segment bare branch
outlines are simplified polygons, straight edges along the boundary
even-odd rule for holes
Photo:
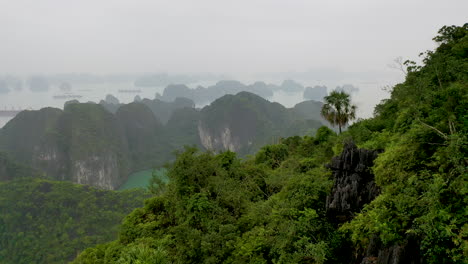
[[[404,62],[402,57],[401,56],[394,59],[393,63],[389,64],[388,65],[389,68],[395,69],[401,71],[406,77],[407,73],[407,72],[405,68]]]
[[[418,118],[419,119],[415,119],[418,121],[423,125],[428,128],[432,129],[433,130],[442,137],[447,140],[448,138],[448,136],[447,135],[436,128],[425,123]]]

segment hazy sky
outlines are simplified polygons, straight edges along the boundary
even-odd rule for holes
[[[397,57],[416,59],[419,52],[434,48],[432,38],[441,26],[451,24],[461,25],[468,21],[468,0],[390,0],[386,1],[372,0],[353,1],[307,0],[189,0],[185,1],[171,0],[164,1],[122,0],[0,0],[0,74],[74,72],[112,73],[117,72],[154,72],[185,73],[208,72],[236,74],[275,72],[300,72],[323,68],[341,70],[346,72],[379,71],[388,70],[387,64]]]

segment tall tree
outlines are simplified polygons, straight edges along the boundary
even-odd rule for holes
[[[325,101],[320,114],[334,126],[338,125],[339,129],[339,133],[341,133],[342,127],[346,125],[351,120],[355,119],[356,106],[351,104],[350,95],[343,91],[332,91],[328,96],[324,97]]]

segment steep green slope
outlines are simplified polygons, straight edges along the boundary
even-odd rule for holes
[[[151,111],[146,105],[139,103],[129,103],[131,104],[122,105],[116,113],[116,118],[123,127],[127,141],[132,170],[139,170],[152,168],[155,165],[160,165],[168,159],[169,153],[169,147],[168,143],[165,139],[164,128],[162,124],[158,121]]]
[[[32,162],[34,154],[36,148],[44,142],[48,134],[56,133],[56,123],[62,113],[62,110],[55,108],[44,108],[38,111],[22,111],[14,118],[3,127],[0,131],[0,148],[9,152],[11,156],[21,162],[28,163]]]
[[[390,97],[375,108],[375,118],[360,122],[352,126],[348,133],[362,146],[385,149],[376,161],[374,171],[377,183],[382,190],[382,194],[370,204],[352,221],[343,228],[351,232],[353,240],[360,246],[366,248],[369,244],[369,237],[377,236],[373,243],[380,243],[388,247],[395,245],[402,246],[409,240],[414,239],[419,242],[422,258],[429,263],[465,263],[468,259],[468,137],[468,23],[461,27],[443,27],[434,39],[439,45],[438,49],[424,53],[423,65],[419,66],[412,62],[406,62],[408,73],[404,82],[395,86]]]
[[[235,95],[226,95],[216,100],[208,106],[203,108],[200,113],[201,117],[198,127],[200,138],[203,145],[206,149],[213,150],[231,150],[243,155],[255,153],[261,146],[277,141],[279,137],[283,137],[291,135],[304,135],[309,132],[313,132],[322,125],[319,121],[315,121],[307,122],[309,118],[277,103],[270,102],[254,94],[247,92],[241,92]]]
[[[194,145],[201,148],[202,146],[200,139],[198,128],[200,117],[200,112],[193,108],[182,108],[184,109],[179,109],[174,112],[171,118],[165,126],[167,139],[171,144],[171,150],[179,149],[183,146],[190,145]],[[170,160],[174,159],[173,155]]]
[[[149,196],[141,190],[120,192],[99,190],[88,186],[75,185],[71,183],[29,178],[24,178],[0,183],[0,263],[11,264],[30,263],[65,263],[73,258],[81,251],[90,246],[115,239],[122,218],[132,210],[141,205],[143,200]]]

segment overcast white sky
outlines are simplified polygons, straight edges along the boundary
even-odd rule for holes
[[[387,64],[397,57],[416,59],[419,52],[435,48],[431,39],[442,25],[461,25],[468,22],[468,0],[365,0],[359,1],[315,0],[186,0],[149,1],[137,0],[0,0],[0,74],[15,74],[73,72],[120,73],[153,72],[186,73],[207,72],[237,74],[276,72],[300,72],[324,68],[348,72],[383,71],[388,70]]]

